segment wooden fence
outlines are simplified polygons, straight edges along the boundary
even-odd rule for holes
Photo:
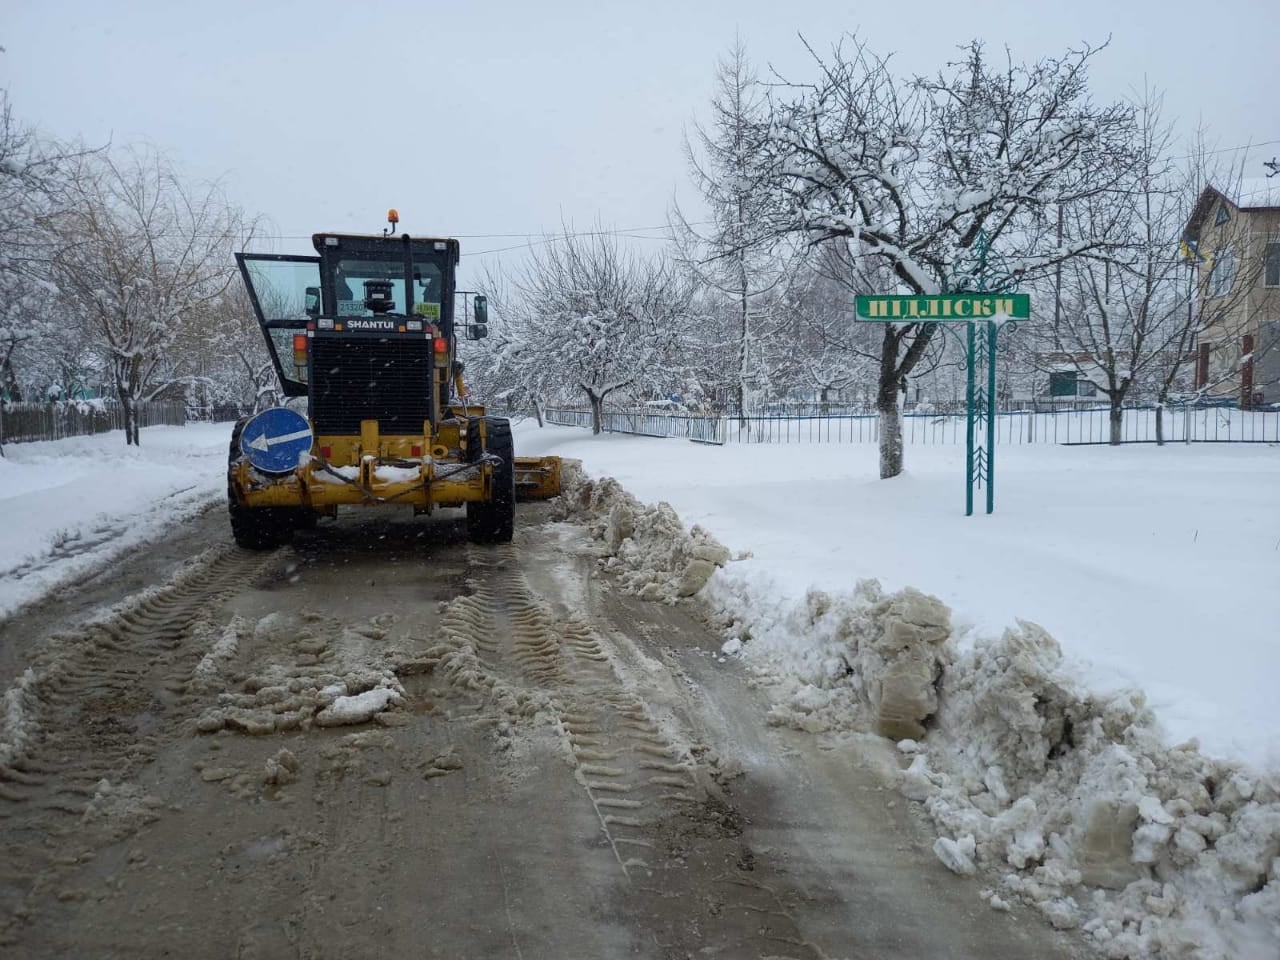
[[[0,403],[0,442],[4,443],[55,440],[69,437],[103,433],[124,428],[124,409],[118,400],[93,400],[46,403]],[[185,405],[182,401],[153,401],[137,403],[139,426],[183,425],[187,420]]]

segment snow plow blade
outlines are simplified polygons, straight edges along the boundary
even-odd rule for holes
[[[561,493],[561,457],[515,457],[515,477],[516,497],[518,501],[542,500],[554,498]]]

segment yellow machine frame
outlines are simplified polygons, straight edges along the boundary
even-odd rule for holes
[[[322,513],[334,513],[339,505],[412,505],[416,512],[430,512],[436,507],[457,507],[471,501],[488,501],[492,496],[492,466],[486,462],[472,463],[466,460],[468,421],[462,416],[483,417],[483,407],[449,408],[459,418],[442,420],[432,439],[431,422],[426,421],[421,435],[380,435],[377,420],[363,420],[359,436],[317,436],[310,456],[289,475],[263,474],[245,460],[235,465],[230,478],[237,501],[252,507],[304,506]],[[557,495],[560,488],[560,458],[515,458],[516,492],[519,500],[546,499]],[[484,434],[485,420],[472,421]]]

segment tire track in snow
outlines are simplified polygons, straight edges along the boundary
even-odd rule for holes
[[[206,651],[189,642],[190,630],[210,605],[235,593],[270,563],[272,559],[228,547],[212,550],[164,586],[135,597],[96,622],[52,638],[44,651],[5,695],[4,727],[0,732],[0,818],[12,817],[28,804],[82,816],[102,779],[122,780],[150,759],[166,722],[189,711],[186,690],[194,669]]]
[[[519,717],[544,709],[553,715],[572,752],[576,778],[588,794],[605,835],[625,875],[635,866],[649,867],[644,854],[654,846],[647,836],[654,824],[682,806],[703,800],[689,753],[663,735],[642,697],[625,689],[614,670],[607,649],[593,630],[579,619],[558,619],[520,573],[513,546],[492,549],[467,548],[473,593],[451,603],[443,621],[446,644],[455,652],[445,655],[445,672],[466,688],[489,693],[500,709]]]
[[[162,743],[182,735],[183,721],[191,719],[199,702],[186,692],[196,666],[207,652],[192,636],[212,605],[237,593],[275,559],[225,546],[208,551],[165,584],[132,597],[96,621],[50,638],[24,674],[5,692],[0,717],[0,830],[5,835],[4,856],[0,858],[0,945],[7,944],[30,913],[32,902],[101,844],[125,838],[159,817],[164,802],[148,795],[137,783],[137,772],[151,762]]]

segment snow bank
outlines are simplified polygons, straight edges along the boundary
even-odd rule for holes
[[[1083,927],[1105,956],[1119,958],[1158,956],[1242,958],[1275,956],[1280,935],[1280,777],[1263,777],[1202,755],[1194,742],[1170,747],[1162,739],[1142,693],[1132,689],[1102,695],[1081,686],[1065,667],[1057,641],[1033,623],[1021,622],[998,639],[981,640],[949,662],[938,683],[938,710],[922,751],[902,775],[903,791],[922,801],[943,835],[975,837],[978,862],[1001,875],[1002,893],[1036,905],[1057,928]]]
[[[697,594],[706,585],[712,574],[730,560],[729,551],[698,525],[687,532],[674,510],[665,502],[652,506],[641,503],[612,478],[592,479],[570,460],[562,469],[561,515],[573,514],[586,520],[592,535],[603,545],[604,567],[617,574],[623,588],[643,599],[669,602]]]
[[[941,601],[910,588],[886,594],[875,580],[862,581],[848,594],[810,590],[801,603],[787,600],[764,576],[724,571],[730,552],[698,527],[687,533],[669,505],[643,506],[611,479],[592,480],[573,470],[567,478],[562,509],[583,518],[625,590],[665,603],[700,593],[709,601],[730,645],[772,694],[770,721],[808,731],[871,730],[900,742],[900,791],[924,806],[940,833],[934,852],[952,871],[989,875],[998,888],[982,892],[992,909],[1006,909],[1013,899],[1035,906],[1058,929],[1078,928],[1108,958],[1183,957],[1211,960],[1275,958],[1280,939],[1280,778],[1203,756],[1194,742],[1168,746],[1141,691],[1132,688],[1099,694],[1069,668],[1055,639],[1035,623],[1022,621],[999,636],[958,643],[948,609]]]
[[[1000,887],[986,899],[997,910],[1013,899],[1035,905],[1056,928],[1081,927],[1106,957],[1273,958],[1280,939],[1280,783],[1202,755],[1194,743],[1166,746],[1141,692],[1127,689],[1104,695],[1085,688],[1065,665],[1057,641],[1029,621],[961,650],[952,636],[949,611],[940,602],[908,588],[885,596],[876,582],[863,582],[848,596],[811,592],[800,606],[760,602],[746,583],[723,576],[708,591],[728,633],[747,640],[742,655],[775,694],[770,720],[804,730],[869,729],[903,742],[899,789],[926,808],[941,834],[934,852],[955,872],[995,874]]]

